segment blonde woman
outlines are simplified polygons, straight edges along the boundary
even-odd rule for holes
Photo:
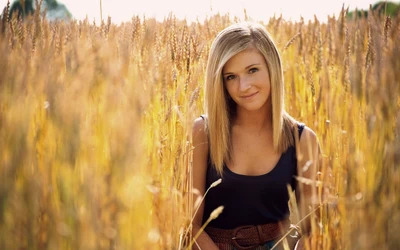
[[[195,215],[193,225],[194,236],[218,206],[224,206],[222,213],[208,224],[205,229],[196,240],[194,248],[213,250],[270,249],[289,228],[288,184],[295,190],[297,199],[301,201],[301,215],[308,213],[311,202],[311,197],[315,192],[312,185],[304,186],[296,182],[295,175],[315,179],[319,148],[316,135],[311,129],[293,119],[284,109],[284,89],[283,74],[280,56],[270,35],[262,25],[254,23],[241,23],[232,25],[220,32],[215,39],[210,50],[206,72],[205,115],[196,119],[193,129],[193,188],[199,190],[202,196],[211,184],[221,178],[223,182],[210,190]],[[303,235],[309,228],[308,223],[304,226]]]

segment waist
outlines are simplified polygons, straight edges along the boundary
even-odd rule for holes
[[[255,247],[277,239],[281,237],[286,233],[290,226],[290,220],[284,220],[276,223],[270,223],[259,225],[250,225],[240,226],[233,229],[223,229],[211,227],[206,227],[205,231],[216,244],[226,244],[233,245],[237,250],[244,249],[250,249],[253,247]]]

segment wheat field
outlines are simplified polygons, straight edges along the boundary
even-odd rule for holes
[[[210,45],[216,34],[231,23],[249,18],[214,15],[201,23],[188,23],[171,15],[162,22],[137,16],[128,22],[116,26],[110,18],[100,23],[88,21],[50,22],[37,12],[24,20],[2,16],[0,29],[0,249],[8,250],[37,249],[97,249],[183,249],[180,236],[187,231],[193,209],[190,184],[191,162],[191,128],[193,120],[203,113],[204,72]],[[313,129],[318,135],[323,153],[323,173],[329,181],[324,184],[331,192],[320,213],[320,219],[313,224],[311,249],[400,249],[400,155],[400,17],[387,17],[370,11],[368,18],[347,19],[344,8],[338,17],[330,17],[328,22],[311,21],[290,22],[275,16],[264,25],[274,38],[283,57],[286,96],[285,105],[290,114]]]

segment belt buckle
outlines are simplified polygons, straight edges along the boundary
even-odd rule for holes
[[[237,241],[237,239],[246,239],[244,238],[238,238],[236,237],[239,232],[240,231],[249,228],[256,228],[256,227],[252,225],[248,225],[246,226],[240,226],[235,228],[233,232],[232,243],[235,247],[236,249],[241,250],[250,250],[258,246],[258,244],[247,246],[241,246]],[[256,230],[257,232],[259,231],[257,230]],[[260,240],[260,235],[259,238]]]

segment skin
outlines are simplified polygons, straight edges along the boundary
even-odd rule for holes
[[[237,105],[237,114],[232,121],[232,159],[225,163],[231,171],[244,175],[261,175],[270,172],[276,165],[281,155],[273,151],[272,129],[271,100],[270,96],[271,90],[268,67],[262,54],[256,48],[249,48],[234,56],[224,65],[223,72],[224,86]],[[195,120],[193,128],[193,143],[194,147],[193,156],[193,187],[203,195],[205,190],[208,148],[204,120],[199,118]],[[314,179],[317,167],[319,149],[316,134],[309,128],[305,126],[299,143],[298,158],[299,173],[306,178]],[[313,186],[299,184],[297,198],[302,201],[299,203],[301,216],[306,215],[312,205],[312,197],[315,192]],[[209,236],[204,231],[196,241],[202,249],[218,249]],[[204,207],[203,202],[194,220],[193,229],[195,235],[201,226]],[[303,168],[310,160],[312,163],[307,170],[303,172]],[[309,231],[309,223],[305,223],[304,230]],[[302,249],[303,242],[298,249]]]
[[[279,160],[280,154],[274,153],[272,142],[272,125],[271,106],[269,72],[263,55],[256,48],[249,48],[231,58],[225,65],[223,69],[224,84],[230,96],[237,105],[237,116],[233,119],[232,126],[232,161],[226,162],[227,166],[235,173],[246,175],[259,175],[267,173],[271,171]]]

